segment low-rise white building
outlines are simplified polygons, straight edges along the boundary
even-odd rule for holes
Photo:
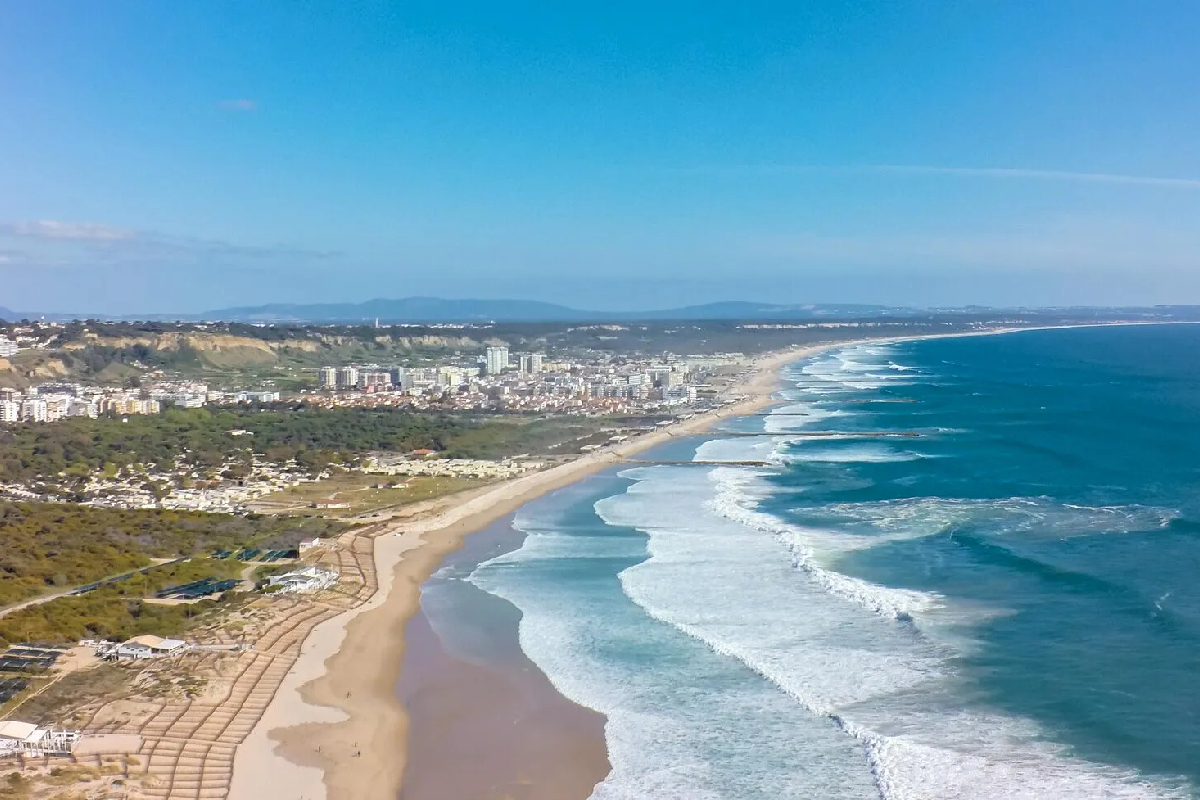
[[[79,741],[80,735],[77,731],[61,730],[42,728],[31,723],[12,720],[0,722],[0,756],[20,754],[32,757],[56,754],[69,754],[75,742]]]
[[[308,566],[290,572],[272,576],[269,581],[269,586],[278,587],[276,591],[283,592],[312,593],[332,586],[338,581],[338,574],[328,570],[324,570],[314,566]]]
[[[137,660],[165,656],[180,651],[185,648],[186,644],[183,640],[161,638],[157,636],[147,634],[135,637],[123,643],[112,651],[112,656],[117,660]]]

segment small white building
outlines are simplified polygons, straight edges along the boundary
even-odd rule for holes
[[[304,540],[298,543],[298,553],[303,554],[308,551],[322,547],[324,542],[318,537],[308,540]]]
[[[185,641],[174,639],[167,639],[152,635],[146,634],[131,639],[118,646],[112,653],[117,660],[135,660],[165,656],[182,650],[186,645]]]
[[[316,592],[334,585],[338,579],[338,574],[328,570],[324,570],[314,566],[308,566],[290,572],[272,576],[269,581],[269,586],[280,587],[275,591],[284,592],[309,593]]]
[[[312,508],[324,510],[343,509],[349,509],[351,504],[347,501],[334,499],[320,499],[316,500],[311,503]]]
[[[0,722],[0,756],[20,754],[32,757],[55,754],[68,754],[80,736],[79,732],[41,728],[32,723],[11,720]]]

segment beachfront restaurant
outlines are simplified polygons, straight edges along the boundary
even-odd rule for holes
[[[338,579],[338,573],[311,566],[306,566],[290,572],[274,576],[269,579],[269,586],[280,592],[310,593],[316,592],[334,585]]]
[[[119,645],[112,653],[116,660],[136,660],[164,656],[180,651],[187,645],[183,640],[169,639],[147,634],[135,637]]]
[[[79,732],[41,728],[32,723],[11,720],[0,722],[0,757],[20,754],[29,757],[70,753],[73,745],[79,738]]]

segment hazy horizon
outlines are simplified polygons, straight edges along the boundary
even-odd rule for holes
[[[379,297],[341,302],[255,303],[181,311],[177,309],[158,310],[145,308],[124,312],[110,312],[87,308],[66,309],[14,307],[0,303],[0,310],[31,315],[46,315],[58,319],[70,317],[83,320],[96,317],[132,320],[151,319],[169,320],[175,315],[181,320],[224,311],[270,307],[320,308],[327,306],[363,306],[378,302],[392,303],[416,300],[428,300],[447,303],[507,303],[515,305],[543,302],[573,312],[583,313],[594,312],[600,315],[636,315],[652,312],[672,312],[681,309],[744,303],[778,307],[848,308],[861,307],[865,309],[881,307],[922,311],[954,311],[974,309],[1045,311],[1068,309],[1102,309],[1172,307],[1200,308],[1200,304],[1178,303],[1136,304],[1071,303],[1038,305],[1016,304],[1005,305],[968,303],[962,304],[915,304],[839,302],[825,303],[792,303],[783,301],[733,298],[723,300],[663,305],[640,305],[617,308],[599,305],[576,305],[516,297],[499,297],[495,298],[412,296],[408,297]],[[423,318],[417,313],[388,319],[388,321],[406,320],[417,321]],[[506,321],[520,321],[520,317],[504,315]],[[577,316],[559,320],[564,322],[577,321]],[[531,321],[555,321],[550,316]],[[442,317],[430,317],[430,321],[439,321]],[[631,316],[640,320],[654,318]]]

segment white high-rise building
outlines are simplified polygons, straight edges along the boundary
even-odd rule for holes
[[[524,374],[530,374],[542,372],[544,356],[540,353],[522,353],[518,355],[519,371]]]
[[[338,376],[338,372],[336,368],[332,367],[324,367],[319,372],[319,384],[321,389],[336,389],[338,384],[337,380]]]
[[[5,336],[0,336],[0,357],[8,357],[16,354],[20,349],[16,342],[9,339]]]
[[[47,422],[48,412],[47,403],[44,399],[30,398],[23,401],[21,405],[20,413],[23,420],[31,422]]]
[[[338,371],[337,382],[337,387],[343,389],[352,389],[357,387],[359,382],[359,372],[357,368],[353,367],[343,367]]]
[[[21,404],[11,401],[0,401],[0,422],[7,423],[14,423],[21,421]]]
[[[494,375],[499,374],[508,368],[509,364],[509,350],[507,346],[491,346],[486,349],[486,372],[490,375]]]

